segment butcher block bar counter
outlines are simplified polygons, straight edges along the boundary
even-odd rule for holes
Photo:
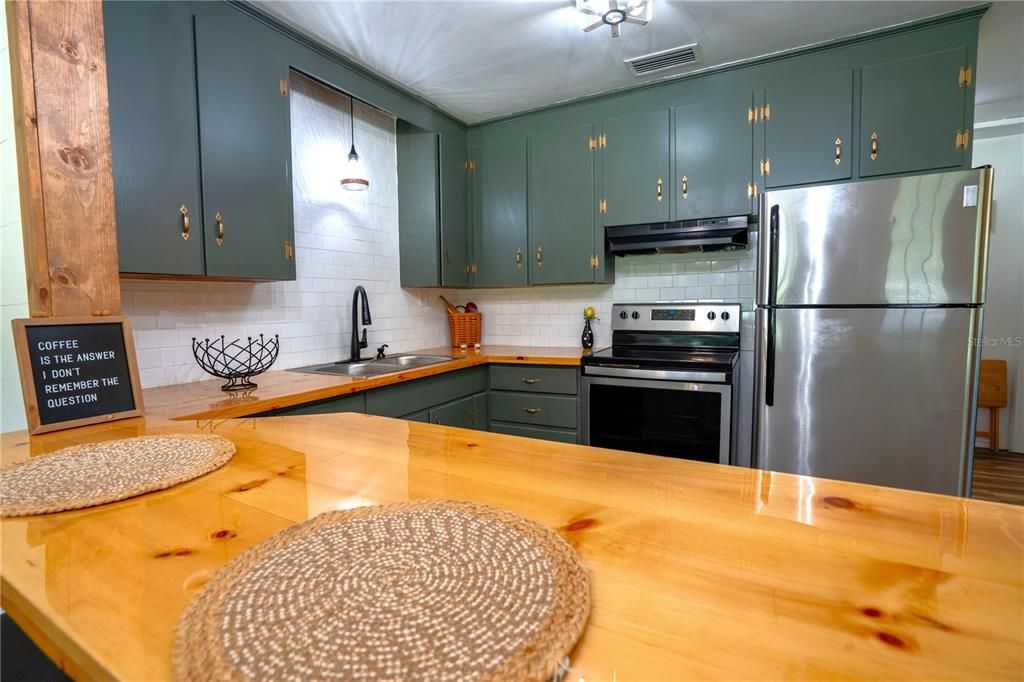
[[[1020,679],[1024,671],[1024,509],[1007,505],[548,442],[345,412],[331,415],[177,421],[150,416],[33,437],[20,432],[3,435],[4,465],[75,444],[150,434],[215,433],[235,443],[238,454],[221,469],[170,489],[90,509],[2,520],[2,606],[73,678],[153,680],[170,678],[174,626],[190,598],[229,560],[277,532],[328,510],[430,498],[457,498],[510,510],[558,531],[577,550],[592,576],[592,611],[582,638],[570,654],[569,680],[749,679],[761,678]]]

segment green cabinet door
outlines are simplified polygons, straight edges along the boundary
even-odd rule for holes
[[[593,125],[586,124],[537,134],[529,137],[529,204],[530,284],[555,284],[593,282],[596,273],[591,263],[594,255],[594,225],[596,209],[594,194],[594,150],[590,147],[595,134]]]
[[[675,159],[672,192],[675,219],[680,220],[733,216],[753,213],[752,168],[754,127],[747,118],[753,102],[753,93],[746,91],[731,96],[688,103],[674,108]]]
[[[474,409],[475,400],[473,396],[466,397],[434,408],[429,409],[429,419],[430,423],[469,429],[476,427]]]
[[[156,274],[197,275],[204,274],[203,221],[200,192],[192,18],[188,4],[176,2],[104,2],[103,9],[107,61],[110,128],[115,190],[119,265],[122,272]]]
[[[467,213],[468,179],[465,166],[468,156],[466,137],[464,133],[456,135],[440,134],[440,184],[441,258],[442,286],[461,287],[468,285],[469,245],[468,217]]]
[[[400,281],[402,287],[431,287],[441,285],[438,188],[439,146],[438,134],[399,120],[396,125],[398,184]]]
[[[894,62],[865,67],[862,72],[862,100],[860,154],[860,176],[869,176],[920,171],[961,166],[965,152],[957,146],[957,133],[963,128],[967,87],[960,85],[960,69],[966,65],[967,51],[962,47]]]
[[[489,402],[487,392],[482,392],[473,396],[473,401],[472,428],[483,431],[489,430]]]
[[[662,222],[670,220],[670,204],[669,197],[671,180],[670,155],[670,113],[668,108],[606,120],[602,123],[602,197],[605,203],[604,226]]]
[[[755,159],[755,166],[766,188],[770,188],[847,179],[851,177],[851,160],[854,149],[852,137],[853,71],[847,70],[769,87],[766,91],[767,115],[760,123],[765,136],[765,159]]]
[[[474,147],[471,154],[472,163],[473,245],[476,267],[473,284],[478,287],[495,286],[522,286],[527,284],[528,279],[526,138],[516,138]]]
[[[286,39],[274,30],[227,4],[202,3],[195,5],[195,21],[198,97],[207,274],[212,276],[280,280],[295,279],[295,261],[288,248],[294,238],[293,221],[289,100],[287,96],[288,68],[280,43]]]

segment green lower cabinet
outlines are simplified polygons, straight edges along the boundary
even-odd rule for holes
[[[490,394],[490,416],[492,420],[521,423],[530,425],[576,429],[578,424],[579,401],[576,396],[566,396],[531,393],[522,393],[495,391]]]
[[[290,71],[282,44],[286,39],[268,26],[224,3],[200,3],[195,5],[195,44],[207,275],[236,278],[282,280],[295,280],[293,207],[292,198],[290,113],[287,86]],[[172,101],[179,93],[167,92]]]
[[[602,181],[602,196],[604,203],[603,225],[608,226],[663,222],[670,220],[671,164],[670,151],[671,145],[670,112],[667,108],[605,120],[602,125],[601,145]]]
[[[526,138],[521,137],[475,147],[471,151],[472,171],[473,245],[476,270],[473,276],[474,285],[478,287],[495,286],[524,286],[528,283],[527,188]]]
[[[350,412],[366,413],[365,393],[354,394],[354,395],[337,398],[286,408],[282,408],[273,412],[273,416],[289,416],[323,414]]]
[[[531,426],[519,424],[492,421],[490,430],[495,433],[518,436],[528,438],[574,444],[579,443],[577,431]]]
[[[400,417],[481,393],[487,390],[487,369],[484,365],[466,369],[449,372],[421,379],[403,382],[366,392],[366,409],[369,414],[381,416]]]
[[[743,92],[733,96],[697,101],[676,107],[673,112],[675,145],[673,197],[674,219],[681,220],[721,217],[751,214],[755,209],[752,172],[754,129],[747,117],[753,102],[752,92]]]
[[[593,257],[601,251],[595,250],[594,229],[596,208],[594,178],[595,152],[591,147],[594,140],[594,127],[591,123],[532,135],[529,139],[529,204],[530,284],[557,284],[594,282]]]
[[[967,50],[963,46],[958,48],[898,61],[865,67],[862,72],[861,136],[860,145],[860,176],[871,176],[958,167],[964,162],[965,150],[958,143],[958,134],[964,127],[967,85],[961,73],[967,63]]]
[[[431,408],[428,417],[430,423],[460,428],[486,430],[488,425],[486,406],[486,392],[472,396],[469,396],[443,405]],[[484,409],[480,413],[481,404]]]
[[[423,410],[408,415],[404,415],[401,419],[409,421],[412,421],[424,423],[429,423],[429,410]]]
[[[848,179],[852,177],[853,134],[853,70],[837,72],[769,87],[765,92],[766,116],[758,123],[764,135],[765,159],[755,159],[755,171],[768,189],[795,185]]]

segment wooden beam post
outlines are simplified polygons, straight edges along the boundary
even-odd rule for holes
[[[102,6],[98,0],[20,0],[6,3],[12,72],[15,130],[30,314],[34,317],[119,315],[120,299]]]

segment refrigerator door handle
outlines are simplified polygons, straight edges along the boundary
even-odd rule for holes
[[[764,394],[766,407],[772,407],[774,403],[775,363],[776,309],[770,308],[765,311],[767,316],[765,367],[765,387]]]
[[[779,223],[779,212],[780,206],[777,203],[770,208],[769,232],[768,295],[767,304],[773,306],[777,304],[778,253]]]

